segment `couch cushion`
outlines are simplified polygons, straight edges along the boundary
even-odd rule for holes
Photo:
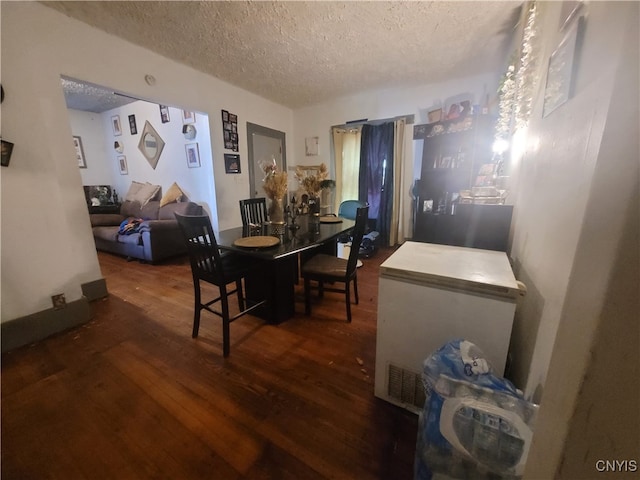
[[[170,203],[179,202],[183,200],[184,194],[175,181],[164,195],[160,201],[160,208]]]
[[[136,192],[134,196],[134,200],[139,202],[143,208],[149,201],[150,201],[156,198],[157,195],[159,195],[161,187],[160,185],[154,185],[147,183]]]
[[[125,201],[135,201],[136,199],[136,195],[139,191],[145,184],[140,182],[132,181],[132,182],[128,191],[124,198]]]
[[[92,229],[94,237],[102,239],[108,241],[117,241],[119,226],[97,226]]]
[[[133,234],[123,235],[117,235],[117,240],[119,243],[137,245],[141,245],[142,243],[142,237],[141,233],[131,233]]]
[[[90,219],[92,227],[103,226],[110,226],[119,225],[124,219],[123,215],[117,214],[90,214]]]
[[[202,213],[200,205],[196,203],[192,202],[182,202],[178,203],[171,203],[164,206],[159,209],[158,220],[175,220],[174,213],[178,213],[184,215],[197,215]]]
[[[130,217],[139,218],[146,220],[154,220],[158,219],[159,201],[151,201],[142,207],[141,207],[139,202],[136,201],[132,202],[124,201],[121,207],[121,214],[126,218]]]

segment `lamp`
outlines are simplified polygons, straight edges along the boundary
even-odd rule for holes
[[[190,140],[194,139],[196,137],[197,131],[194,125],[190,124],[186,124],[188,125],[183,125],[182,132],[185,138],[185,139]]]

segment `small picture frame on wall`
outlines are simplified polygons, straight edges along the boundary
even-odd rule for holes
[[[225,169],[226,174],[237,174],[241,173],[240,162],[240,154],[230,154],[224,153]]]
[[[198,143],[193,143],[185,145],[187,163],[189,168],[197,168],[201,166],[199,154]]]
[[[238,116],[225,110],[222,110],[222,118],[224,149],[232,150],[236,152],[239,151],[237,128]]]
[[[572,22],[568,27],[564,37],[554,52],[550,55],[548,66],[544,97],[543,112],[543,117],[547,117],[552,112],[567,101],[573,94],[573,87],[575,72],[575,66],[577,54],[579,50],[579,42],[583,28],[584,17],[580,16],[576,18],[574,16]]]
[[[137,127],[135,115],[134,116],[133,114],[128,116],[130,131],[131,135],[135,135],[139,132],[137,132]]]
[[[168,106],[164,105],[159,105],[161,120],[162,124],[167,123],[170,121],[169,110]]]
[[[195,112],[183,110],[183,123],[186,124],[194,123],[196,120],[195,116]]]
[[[14,145],[13,143],[1,139],[1,148],[0,165],[4,167],[8,167],[10,162],[11,157]]]
[[[126,158],[126,156],[122,155],[117,157],[120,175],[128,175],[128,168]]]
[[[112,125],[113,132],[114,136],[118,136],[122,135],[122,131],[121,126],[120,119],[119,115],[115,115],[111,117]]]
[[[82,141],[80,136],[73,136],[73,141],[76,154],[76,158],[78,163],[78,168],[87,168],[86,160],[83,149]]]

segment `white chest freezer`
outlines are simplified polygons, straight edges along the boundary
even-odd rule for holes
[[[508,258],[504,252],[417,242],[406,242],[381,265],[379,279],[375,381],[375,396],[418,413],[423,407],[424,395],[421,377],[423,360],[446,343],[459,338],[468,340],[480,348],[498,376],[504,373],[517,299],[521,292],[512,271]]]

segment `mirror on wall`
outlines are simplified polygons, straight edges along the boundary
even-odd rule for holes
[[[274,158],[279,171],[286,171],[286,150],[285,133],[255,124],[247,122],[248,156],[250,191],[250,198],[262,197],[266,195],[262,187],[263,172],[260,166],[262,162],[271,162]]]
[[[165,144],[162,139],[150,123],[149,121],[145,121],[145,125],[139,142],[138,147],[153,169],[155,169]]]

